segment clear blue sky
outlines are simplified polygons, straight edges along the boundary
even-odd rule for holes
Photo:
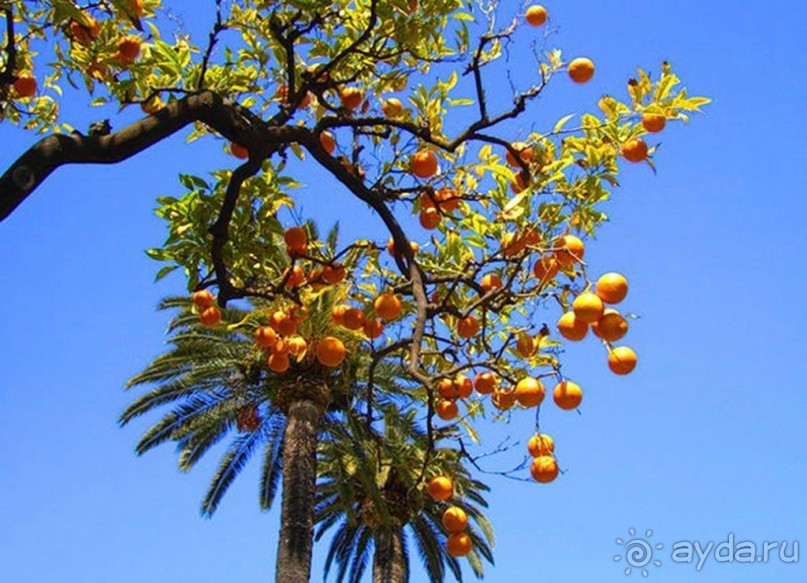
[[[630,308],[641,315],[629,338],[640,356],[640,368],[626,379],[609,375],[593,342],[570,349],[566,368],[587,391],[582,416],[549,411],[543,422],[555,437],[566,474],[548,487],[493,478],[491,517],[497,532],[496,561],[486,580],[497,582],[624,582],[624,560],[614,565],[617,536],[627,537],[627,528],[654,529],[653,541],[666,544],[649,579],[661,582],[794,582],[807,580],[807,558],[796,565],[727,565],[709,559],[700,574],[690,565],[671,565],[668,547],[677,540],[722,541],[733,531],[739,540],[800,540],[807,547],[807,454],[804,445],[807,406],[804,291],[805,137],[804,5],[794,0],[747,4],[724,0],[659,2],[546,1],[559,33],[555,42],[571,55],[589,54],[599,66],[593,82],[581,88],[559,81],[534,114],[537,125],[592,105],[604,92],[623,92],[626,78],[638,64],[655,70],[663,59],[671,60],[693,91],[715,99],[705,116],[664,132],[657,177],[645,168],[629,168],[609,210],[612,219],[587,254],[596,271],[615,269],[631,276]],[[60,170],[0,228],[0,350],[3,366],[0,394],[0,580],[18,583],[269,581],[276,547],[277,513],[258,512],[254,466],[233,487],[213,520],[201,519],[197,508],[217,460],[211,457],[190,474],[180,474],[170,445],[139,459],[132,452],[144,424],[118,429],[115,418],[132,397],[121,390],[126,380],[162,348],[165,316],[153,310],[160,297],[178,290],[177,280],[153,286],[154,265],[142,252],[164,239],[163,225],[152,214],[156,195],[179,193],[176,175],[232,163],[215,144],[186,145],[179,136],[118,167],[74,167]],[[304,216],[337,216],[349,195],[328,187],[303,199]],[[5,167],[35,138],[0,125],[0,167]],[[188,1],[176,3],[194,29],[210,16]],[[529,436],[531,420],[523,416],[498,432]],[[346,235],[381,231],[377,221],[343,225]],[[86,110],[71,108],[69,120],[82,127],[92,118]],[[323,548],[316,548],[315,574],[321,572]]]

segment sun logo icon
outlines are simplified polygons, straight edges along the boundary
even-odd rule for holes
[[[663,549],[663,544],[659,543],[654,545],[648,540],[653,536],[653,531],[649,529],[645,532],[644,538],[638,538],[634,527],[628,530],[629,537],[626,541],[618,536],[615,541],[617,545],[623,547],[623,553],[613,556],[614,562],[619,562],[624,559],[628,565],[624,571],[625,576],[630,576],[635,568],[644,577],[649,576],[648,566],[653,565],[659,568],[662,564],[661,560],[653,559],[654,551]]]

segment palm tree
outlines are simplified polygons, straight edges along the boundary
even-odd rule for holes
[[[320,450],[320,476],[317,486],[317,540],[335,528],[326,562],[326,577],[335,563],[337,567],[336,580],[357,583],[366,571],[372,548],[373,578],[374,583],[402,583],[408,581],[410,557],[407,536],[413,540],[430,580],[442,583],[448,570],[461,582],[462,576],[459,562],[447,553],[442,541],[444,537],[441,520],[446,505],[426,498],[419,484],[428,442],[427,435],[417,426],[415,409],[402,411],[399,404],[381,403],[383,429],[379,432],[353,416],[328,426]],[[489,487],[471,478],[455,450],[439,449],[428,463],[429,474],[444,473],[453,477],[456,495],[450,504],[462,507],[477,528],[468,528],[475,547],[468,559],[476,576],[481,578],[483,571],[482,558],[492,563],[492,530],[482,510],[487,504],[483,496]]]

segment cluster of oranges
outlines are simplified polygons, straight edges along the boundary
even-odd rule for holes
[[[535,434],[528,442],[528,450],[533,459],[530,470],[534,480],[540,483],[548,483],[553,481],[557,476],[559,472],[558,464],[554,456],[554,443],[551,437],[545,434]]]
[[[333,308],[332,317],[334,324],[354,331],[362,330],[367,338],[372,340],[378,338],[383,334],[385,322],[391,322],[401,317],[403,306],[400,298],[392,292],[380,294],[374,301],[372,310],[374,315],[366,315],[364,309],[344,304],[337,305]]]
[[[446,421],[454,420],[458,415],[458,409],[457,400],[471,397],[473,390],[473,383],[468,377],[462,374],[457,374],[454,379],[445,378],[438,380],[436,387],[440,398],[435,407],[435,411],[439,418]]]
[[[468,520],[467,514],[462,508],[452,505],[445,509],[442,518],[442,524],[448,534],[446,542],[446,550],[452,557],[464,557],[471,551],[473,546],[471,538],[466,532]],[[452,498],[454,494],[453,483],[451,479],[445,476],[436,476],[430,480],[427,486],[427,491],[430,497],[438,502],[446,502]]]

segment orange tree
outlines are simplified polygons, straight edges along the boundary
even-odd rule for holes
[[[234,169],[216,169],[209,179],[183,174],[184,195],[159,199],[159,214],[170,224],[167,242],[149,254],[165,263],[158,276],[181,267],[203,323],[252,334],[266,352],[267,368],[290,386],[284,405],[294,439],[307,453],[285,459],[291,492],[285,490],[282,522],[296,524],[295,537],[281,536],[278,564],[279,580],[308,579],[317,421],[328,398],[328,375],[339,375],[345,351],[367,351],[372,356],[362,374],[367,388],[357,396],[370,423],[374,417],[374,374],[379,362],[399,360],[423,409],[428,445],[417,483],[440,501],[451,498],[451,476],[435,476],[431,462],[441,446],[434,427],[456,422],[456,435],[470,434],[487,409],[532,409],[537,412],[550,380],[558,407],[575,409],[583,391],[561,371],[561,342],[582,340],[590,331],[601,339],[610,370],[625,375],[636,366],[636,353],[620,343],[629,323],[614,307],[627,295],[627,279],[614,272],[597,278],[585,261],[585,242],[606,218],[601,208],[616,186],[621,164],[654,165],[654,135],[707,103],[708,99],[689,96],[666,62],[653,77],[641,70],[629,80],[626,98],[604,96],[585,115],[564,117],[555,124],[519,135],[513,124],[533,118],[531,104],[555,82],[587,83],[595,73],[595,63],[585,56],[567,60],[559,50],[545,48],[550,22],[546,8],[444,0],[301,0],[216,2],[215,20],[208,34],[198,40],[177,29],[164,12],[173,2],[154,0],[104,0],[83,5],[72,0],[5,1],[0,4],[5,23],[0,64],[0,120],[49,134],[31,146],[0,176],[0,221],[6,218],[59,166],[78,163],[116,164],[185,129],[189,140],[218,140],[239,161]],[[346,195],[357,197],[389,232],[389,241],[320,239],[312,222],[282,220],[307,165],[319,166]],[[63,122],[58,107],[62,88],[69,84],[93,104],[142,109],[142,117],[114,133],[107,122],[93,124],[86,136]],[[551,438],[540,433],[529,442],[532,478],[547,483],[559,474]],[[519,63],[529,63],[532,78],[500,104],[509,59],[521,47]],[[322,293],[339,296],[330,324],[309,328],[309,338],[296,333],[310,310],[323,308]],[[237,322],[223,320],[221,308],[233,300],[260,300],[250,316]],[[446,540],[451,555],[468,554],[470,538],[457,531]],[[559,336],[535,323],[556,310]]]

